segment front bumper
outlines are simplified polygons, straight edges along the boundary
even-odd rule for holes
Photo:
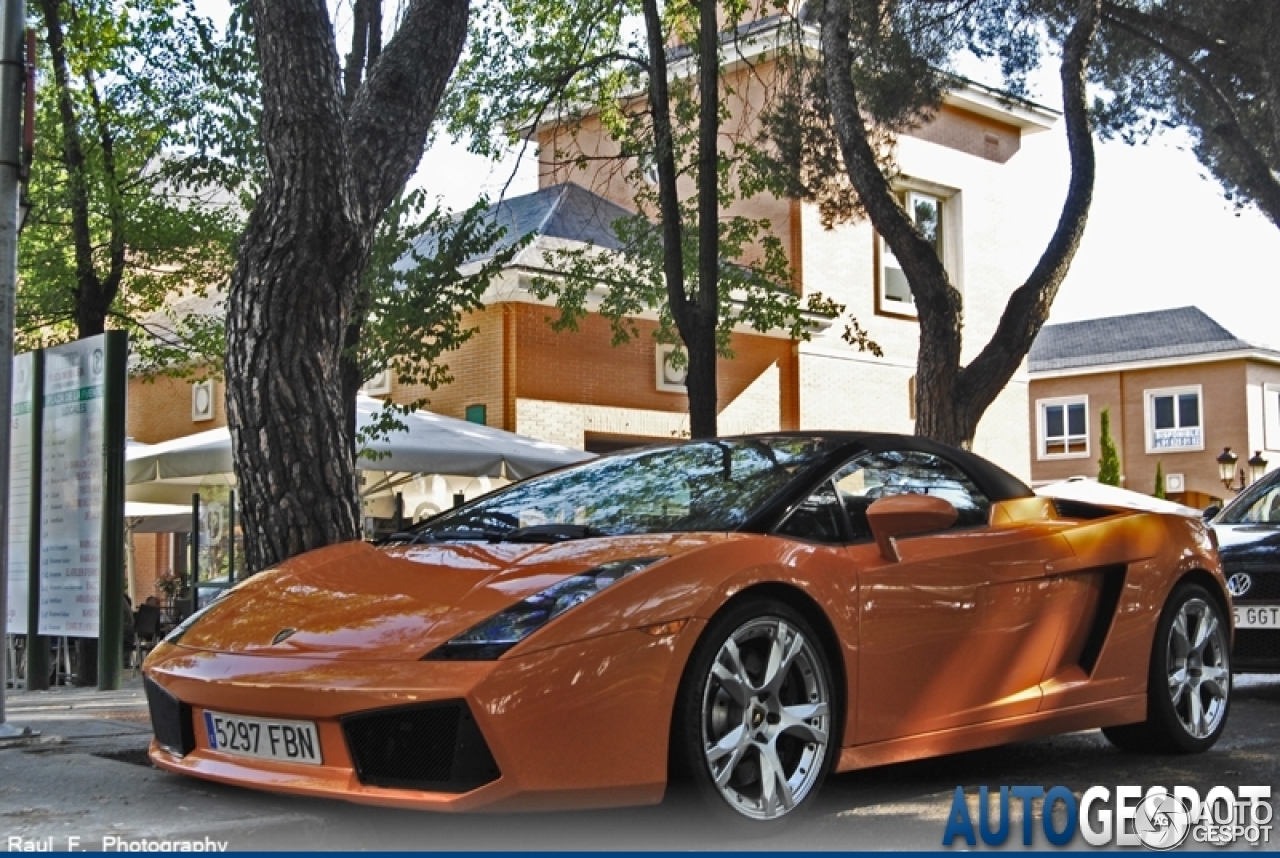
[[[493,662],[352,662],[333,659],[216,653],[168,645],[155,650],[146,667],[156,735],[149,756],[158,767],[173,772],[270,791],[339,798],[356,802],[447,811],[582,808],[656,803],[664,795],[670,719],[681,671],[703,624],[691,621],[679,634],[656,637],[634,630]],[[211,748],[202,725],[205,709],[251,717],[314,721],[318,730],[322,765],[247,758]],[[417,768],[404,757],[415,752],[421,757]]]
[[[1280,629],[1236,628],[1234,636],[1234,643],[1232,651],[1232,671],[1237,672],[1280,672]]]

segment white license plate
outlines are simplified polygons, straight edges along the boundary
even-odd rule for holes
[[[317,765],[322,762],[316,726],[313,722],[305,721],[265,719],[225,714],[206,710],[203,714],[209,748],[213,750],[236,755]]]
[[[1236,628],[1271,628],[1280,630],[1280,604],[1274,605],[1237,605],[1233,606],[1235,624]]]

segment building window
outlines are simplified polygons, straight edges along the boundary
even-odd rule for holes
[[[656,387],[658,391],[677,393],[686,393],[687,359],[680,366],[676,366],[674,359],[676,346],[668,344],[657,344],[655,350]]]
[[[1038,415],[1039,458],[1080,458],[1089,456],[1088,427],[1088,401],[1086,396],[1059,399],[1037,401]]]
[[[1266,449],[1275,450],[1280,450],[1280,384],[1268,384],[1263,385],[1264,405],[1264,445]]]
[[[1148,453],[1167,451],[1192,451],[1204,449],[1204,443],[1201,386],[1193,387],[1145,391],[1146,407],[1147,440],[1146,449]]]
[[[908,216],[922,237],[933,247],[939,258],[945,264],[948,258],[947,199],[941,195],[917,190],[907,190],[899,198]],[[890,315],[917,316],[914,300],[906,275],[892,250],[882,237],[877,236],[878,263],[878,283],[877,308],[879,312]]]
[[[192,401],[191,416],[192,422],[199,422],[213,420],[215,416],[214,387],[214,381],[209,379],[191,383]]]
[[[366,380],[359,390],[366,395],[377,396],[390,394],[392,390],[393,377],[391,368],[385,368]]]
[[[465,407],[465,421],[482,425],[487,425],[487,409],[485,404],[473,404]]]

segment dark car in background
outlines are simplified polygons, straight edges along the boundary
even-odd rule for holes
[[[1243,491],[1212,520],[1211,524],[1218,537],[1223,569],[1233,601],[1236,632],[1233,654],[1233,670],[1240,672],[1280,672],[1280,469],[1268,474]]]

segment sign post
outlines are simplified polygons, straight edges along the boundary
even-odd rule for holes
[[[97,672],[99,689],[108,690],[119,686],[122,657],[123,575],[123,484],[124,382],[127,335],[119,330],[45,349],[41,463],[42,478],[39,634],[85,639],[79,671],[82,683]],[[97,638],[97,652],[92,658],[93,640]]]
[[[0,538],[0,649],[7,647],[9,538],[10,435],[12,408],[13,337],[17,274],[17,252],[21,174],[21,141],[23,101],[25,8],[22,0],[0,0],[0,413],[4,419],[0,421],[0,492],[2,496]],[[0,657],[0,740],[30,736],[30,730],[5,723],[5,702],[7,691],[7,657]]]

